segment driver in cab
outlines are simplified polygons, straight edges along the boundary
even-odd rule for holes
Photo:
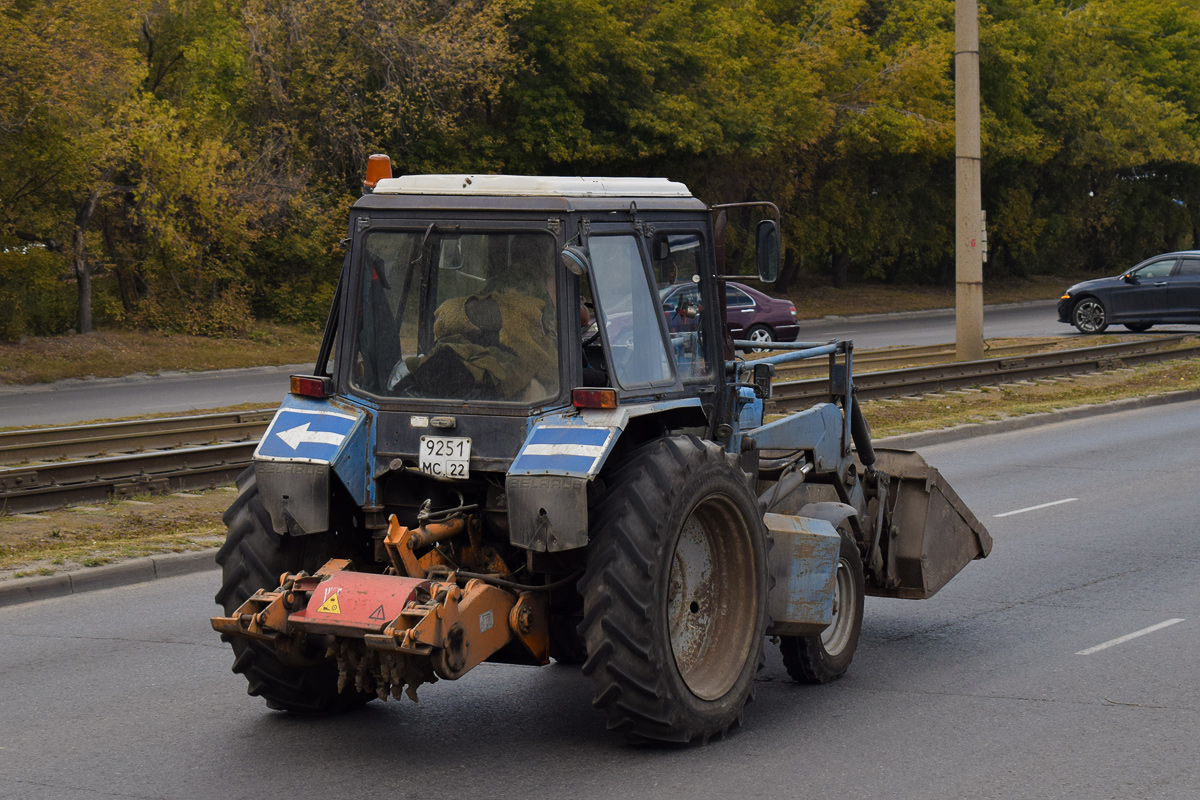
[[[423,396],[506,401],[538,401],[557,394],[559,369],[555,306],[554,241],[548,236],[533,234],[513,235],[506,258],[491,257],[484,292],[450,297],[434,311],[433,344],[428,353],[402,359],[391,374],[390,387],[398,394],[414,388]]]

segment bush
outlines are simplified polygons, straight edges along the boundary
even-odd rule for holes
[[[62,257],[39,246],[0,251],[0,340],[17,341],[23,336],[58,334],[70,329],[75,322],[77,290],[74,283],[61,279],[64,263]]]
[[[231,286],[220,292],[211,301],[186,304],[178,301],[170,302],[154,297],[147,297],[138,302],[133,312],[128,318],[131,324],[144,330],[167,331],[191,335],[215,337],[240,337],[245,335],[253,320],[247,291],[242,286]]]

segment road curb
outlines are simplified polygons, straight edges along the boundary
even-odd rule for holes
[[[1027,429],[1065,421],[1181,402],[1200,400],[1200,390],[1186,390],[1135,398],[1128,398],[1107,403],[1081,406],[1056,411],[1031,414],[992,422],[966,424],[937,430],[881,438],[875,441],[876,446],[904,449],[911,449],[964,440],[980,436]]]
[[[801,329],[834,323],[850,323],[871,322],[895,318],[916,319],[947,315],[955,313],[954,307],[908,311],[838,315],[827,315],[820,317],[801,319],[796,322]],[[1058,300],[1034,300],[1000,304],[985,304],[985,311],[1000,311],[1018,308],[1043,307],[1056,307]],[[953,344],[953,340],[947,344]]]
[[[216,568],[215,558],[217,548],[201,551],[153,556],[61,574],[14,579],[0,583],[0,607],[80,593],[97,589],[119,587],[153,580],[178,576]]]
[[[215,559],[217,548],[202,551],[156,556],[56,575],[31,577],[0,582],[0,607],[8,606],[104,588],[109,588],[188,574],[216,568]],[[1188,390],[1042,413],[985,423],[962,425],[940,430],[880,438],[874,442],[879,447],[912,449],[1088,417],[1200,399],[1200,390]]]

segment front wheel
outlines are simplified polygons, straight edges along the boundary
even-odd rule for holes
[[[582,671],[594,680],[594,705],[608,715],[608,728],[646,739],[680,742],[705,741],[737,723],[753,693],[755,674],[760,664],[767,616],[767,537],[760,510],[736,461],[715,444],[692,437],[667,437],[637,450],[610,478],[610,491],[598,507],[587,569],[578,586],[585,602],[581,628],[588,656]]]
[[[863,572],[858,548],[851,536],[844,531],[838,531],[842,534],[835,579],[832,623],[820,634],[804,637],[780,636],[780,650],[789,675],[797,682],[815,684],[826,683],[841,677],[848,669],[856,649],[861,630],[865,590]]]
[[[1100,301],[1090,296],[1077,302],[1072,311],[1072,324],[1081,332],[1087,334],[1098,334],[1104,331],[1108,325],[1106,309]]]

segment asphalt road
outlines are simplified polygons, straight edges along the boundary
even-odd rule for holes
[[[868,349],[905,345],[931,345],[955,342],[955,313],[951,310],[883,315],[833,317],[803,322],[799,336],[802,340],[823,341],[834,338],[853,340],[857,348]],[[1088,346],[1090,337],[1079,333],[1074,327],[1057,321],[1057,299],[1027,303],[985,307],[984,338],[1013,337],[1069,337],[1078,339],[1078,347]],[[1105,333],[1115,335],[1165,335],[1197,332],[1197,326],[1155,326],[1149,334],[1134,334],[1120,325],[1113,325]]]
[[[311,371],[311,365],[284,366],[188,373],[178,372],[153,376],[137,375],[124,378],[64,381],[32,387],[0,387],[0,426],[67,425],[95,420],[165,413],[183,414],[247,403],[277,404],[289,390],[289,375]]]
[[[276,403],[287,391],[289,374],[306,371],[309,365],[194,373],[175,373],[114,379],[65,381],[44,386],[0,388],[0,426],[65,425],[94,420],[166,412],[186,413],[249,402]],[[952,342],[955,336],[953,311],[829,319],[805,323],[800,335],[805,339],[853,338],[859,348]],[[1068,335],[1075,330],[1056,322],[1053,302],[989,308],[984,315],[986,336],[1025,336]]]
[[[211,572],[0,609],[0,731],[0,798],[422,797],[709,797],[938,799],[987,798],[1187,798],[1200,797],[1200,681],[1194,668],[1200,639],[1200,559],[1195,545],[1200,502],[1193,484],[1194,443],[1200,436],[1200,402],[1111,415],[927,448],[924,455],[940,468],[994,534],[995,549],[927,602],[868,599],[861,645],[847,677],[824,687],[791,684],[773,647],[743,726],[724,741],[685,749],[633,746],[604,730],[602,716],[590,708],[588,681],[573,668],[483,665],[458,682],[422,687],[420,704],[391,701],[336,719],[305,719],[268,711],[229,670],[231,655],[207,626],[217,577]],[[1172,620],[1183,620],[1091,653],[1080,653]]]

